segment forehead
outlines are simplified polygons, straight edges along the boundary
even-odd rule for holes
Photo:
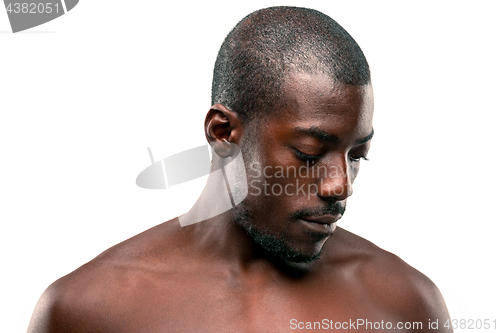
[[[373,94],[371,85],[357,86],[347,85],[339,83],[329,75],[324,73],[314,74],[302,73],[287,75],[284,81],[283,92],[284,101],[288,111],[299,111],[303,112],[308,111],[302,116],[310,116],[317,113],[324,115],[335,113],[346,117],[359,115],[365,117],[372,116],[373,110]]]
[[[280,119],[280,128],[295,128],[299,126],[305,128],[318,128],[325,132],[344,137],[362,137],[368,135],[372,130],[373,104],[373,94],[371,85],[358,86],[346,85],[337,82],[330,75],[323,73],[316,74],[302,73],[288,75],[285,80],[282,93],[282,109],[274,113],[276,120]]]

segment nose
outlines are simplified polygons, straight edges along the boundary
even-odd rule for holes
[[[353,175],[352,177],[349,161],[347,156],[340,155],[333,158],[333,160],[328,164],[326,168],[328,172],[320,175],[318,196],[325,198],[334,198],[338,201],[346,200],[353,192],[352,185]]]

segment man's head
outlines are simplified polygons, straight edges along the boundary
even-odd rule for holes
[[[348,33],[328,16],[310,9],[287,7],[274,7],[255,12],[246,17],[232,30],[223,43],[216,62],[212,90],[212,107],[205,122],[207,137],[216,150],[222,151],[226,140],[241,146],[246,168],[249,192],[247,198],[234,209],[234,221],[244,229],[254,242],[278,259],[294,262],[308,262],[318,258],[326,241],[335,229],[335,223],[343,214],[347,197],[352,194],[352,183],[358,172],[360,161],[368,153],[372,130],[373,99],[368,65],[360,48]]]
[[[221,47],[215,64],[212,87],[212,105],[219,103],[237,113],[242,120],[256,119],[259,115],[275,110],[279,110],[282,103],[283,87],[287,74],[294,73],[325,73],[335,78],[337,82],[349,85],[365,85],[370,83],[370,73],[368,64],[361,49],[350,35],[337,22],[320,12],[311,9],[291,7],[271,7],[254,12],[242,19],[226,37]]]

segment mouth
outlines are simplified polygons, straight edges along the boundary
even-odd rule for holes
[[[299,219],[302,224],[308,229],[316,233],[327,234],[331,235],[334,231],[336,227],[336,223],[341,217],[340,213],[333,215],[325,215],[318,217],[311,217],[303,218]]]
[[[304,218],[303,219],[303,220],[314,223],[327,224],[332,224],[338,221],[342,216],[339,212],[335,214],[330,214],[324,215],[317,217],[312,216]]]

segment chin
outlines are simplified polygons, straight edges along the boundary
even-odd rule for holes
[[[297,240],[298,244],[290,244],[290,238],[283,235],[275,235],[268,231],[256,227],[253,223],[248,210],[242,207],[236,210],[236,217],[235,221],[246,233],[255,245],[257,245],[268,258],[274,261],[279,261],[287,263],[309,263],[319,259],[323,251],[323,247],[326,241],[324,235],[313,240],[309,239],[305,245],[304,240]]]
[[[309,250],[310,251],[298,249],[293,247],[289,247],[286,255],[281,259],[289,262],[298,263],[310,263],[321,258],[322,253],[323,255],[324,241],[320,245],[316,244],[313,249]]]
[[[310,250],[303,249],[303,246],[297,247],[289,244],[281,237],[270,234],[257,229],[250,225],[245,225],[244,228],[246,232],[252,241],[267,253],[270,259],[293,263],[309,263],[314,261],[320,259],[323,249],[324,242],[314,244]]]
[[[298,252],[294,254],[291,256],[287,256],[283,258],[279,258],[282,260],[286,262],[295,263],[310,263],[321,258],[322,250],[320,250],[320,251],[314,254],[302,253]]]

